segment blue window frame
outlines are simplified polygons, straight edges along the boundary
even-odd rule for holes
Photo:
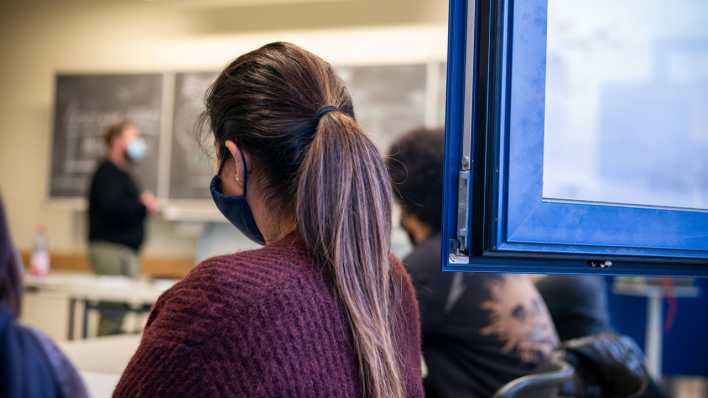
[[[598,36],[617,47],[595,51],[596,61],[563,59],[563,54],[576,54],[589,48],[586,40],[579,51],[563,43],[561,29],[575,11],[559,0],[450,0],[443,229],[443,269],[449,271],[500,271],[627,274],[701,275],[708,274],[708,160],[702,161],[701,149],[708,149],[708,139],[689,137],[689,144],[674,137],[692,129],[708,132],[708,118],[699,119],[708,107],[708,76],[697,76],[691,68],[704,57],[708,61],[708,25],[695,20],[699,39],[671,40],[656,36],[637,37],[634,33],[612,37]],[[557,77],[583,73],[583,62],[594,75],[601,75],[603,65],[609,65],[606,80],[583,77],[571,84]],[[665,170],[671,158],[696,159],[691,170]],[[593,134],[600,151],[593,159],[585,153],[583,141]],[[646,52],[628,55],[621,41],[626,40],[630,49],[648,47]],[[645,145],[631,141],[646,135],[660,143]],[[643,64],[656,66],[637,79],[636,75]],[[636,64],[623,75],[621,65],[629,59]],[[666,125],[679,132],[664,141]],[[696,113],[680,113],[684,108],[698,104]],[[642,154],[665,163],[665,167],[643,159]],[[618,17],[621,11],[608,7],[607,16]],[[682,53],[671,66],[669,53]],[[647,191],[644,186],[658,186],[665,191]],[[689,126],[683,119],[700,117]],[[580,144],[569,139],[571,128]],[[660,53],[647,61],[644,54]],[[597,93],[594,101],[585,92]],[[673,79],[664,78],[670,68]],[[692,25],[683,21],[679,29]],[[645,22],[649,23],[653,15],[647,14]]]

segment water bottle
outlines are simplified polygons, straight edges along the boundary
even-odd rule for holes
[[[48,274],[50,266],[49,250],[45,227],[42,225],[38,225],[37,228],[30,258],[30,273],[36,276],[44,276]]]

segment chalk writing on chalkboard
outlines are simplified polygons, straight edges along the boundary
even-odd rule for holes
[[[409,130],[424,125],[426,105],[426,64],[410,64],[408,65],[395,65],[340,67],[335,68],[337,73],[345,83],[352,97],[356,119],[383,154],[395,139]]]
[[[196,130],[198,118],[205,108],[205,93],[217,76],[217,72],[187,72],[176,74],[173,123],[173,134],[171,142],[171,164],[169,198],[174,199],[210,199],[209,183],[214,173],[214,160],[213,145],[207,143],[201,146],[198,140],[199,136]]]
[[[54,116],[50,196],[54,198],[66,198],[85,197],[90,177],[98,162],[105,155],[104,132],[110,124],[125,118],[130,119],[140,128],[148,145],[148,150],[144,160],[134,166],[133,172],[141,185],[146,188],[155,191],[157,183],[157,159],[159,141],[162,93],[162,74],[106,75],[91,75],[61,74],[56,77],[55,109]]]
[[[61,74],[57,76],[50,192],[52,198],[84,197],[91,173],[105,153],[103,135],[107,125],[124,118],[132,120],[142,131],[148,143],[148,156],[135,167],[134,173],[144,188],[156,192],[159,177],[169,200],[209,200],[208,184],[214,172],[213,144],[199,141],[196,130],[198,117],[203,111],[206,91],[216,78],[217,71],[178,72],[173,75],[160,73],[113,75],[83,74]],[[409,130],[421,126],[442,126],[444,114],[445,64],[413,64],[364,66],[339,66],[334,69],[348,87],[353,100],[357,120],[383,154],[394,140]],[[169,135],[167,150],[159,152],[161,122],[165,117],[172,130],[163,132]],[[168,90],[169,98],[163,98],[163,76],[174,76],[174,90]],[[168,156],[166,174],[158,176],[158,156]]]

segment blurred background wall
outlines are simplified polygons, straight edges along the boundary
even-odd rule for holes
[[[89,0],[33,1],[5,0],[0,5],[0,112],[0,187],[8,209],[12,232],[19,248],[25,251],[30,248],[36,225],[46,224],[52,252],[69,254],[83,254],[85,246],[85,212],[76,206],[49,201],[47,192],[51,146],[55,73],[159,72],[167,70],[217,70],[235,57],[270,41],[281,40],[293,42],[315,52],[336,65],[379,64],[444,61],[446,55],[447,1],[423,0],[224,0],[186,1]],[[150,221],[148,242],[144,252],[147,257],[193,257],[198,234],[192,229],[155,217]]]

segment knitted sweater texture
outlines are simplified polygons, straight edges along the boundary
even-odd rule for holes
[[[361,398],[362,390],[352,336],[342,304],[336,297],[333,287],[322,274],[294,233],[261,249],[212,258],[201,263],[185,278],[161,296],[150,316],[139,347],[124,373],[114,393],[114,398],[163,397],[329,397]],[[397,309],[396,341],[408,397],[422,397],[420,338],[417,302],[409,277],[398,260],[392,259],[396,283],[402,286],[402,297]]]

